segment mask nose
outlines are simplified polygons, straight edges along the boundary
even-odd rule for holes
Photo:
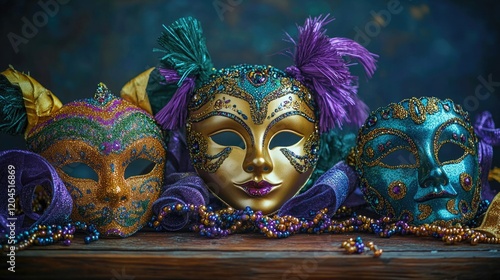
[[[113,205],[122,202],[127,201],[129,197],[128,196],[127,186],[123,178],[118,178],[117,174],[112,174],[104,185],[105,190],[103,199],[107,202]]]
[[[249,173],[268,173],[272,172],[273,168],[273,164],[268,151],[264,151],[263,147],[255,147],[252,152],[248,152],[244,161],[243,166],[244,170]]]
[[[437,164],[436,160],[429,159],[423,162],[419,168],[419,183],[420,187],[424,188],[444,186],[449,183],[449,179],[441,166]]]

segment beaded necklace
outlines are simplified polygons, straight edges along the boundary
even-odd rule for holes
[[[149,225],[157,231],[162,231],[161,222],[170,213],[185,214],[195,214],[197,222],[190,226],[190,230],[197,232],[202,236],[213,238],[228,236],[235,233],[258,232],[269,238],[285,238],[298,233],[328,233],[335,234],[357,232],[373,233],[377,236],[388,238],[396,234],[403,235],[413,235],[423,237],[433,237],[441,240],[448,244],[454,244],[468,241],[472,246],[481,243],[500,244],[500,239],[489,237],[485,234],[474,230],[469,226],[476,226],[478,222],[474,221],[464,226],[458,224],[454,226],[427,225],[414,226],[403,220],[396,221],[388,217],[376,219],[354,213],[344,206],[335,213],[334,218],[348,217],[344,219],[332,219],[327,215],[328,209],[323,209],[313,214],[313,219],[307,219],[290,216],[267,216],[258,211],[253,211],[249,206],[242,210],[227,208],[215,211],[210,207],[203,205],[199,206],[190,204],[177,204],[164,207],[158,216],[152,218]],[[487,209],[490,202],[486,200],[480,203],[477,217],[481,216]]]
[[[7,234],[0,238],[0,242],[5,252],[12,251],[10,247],[14,246],[14,251],[24,250],[32,245],[39,245],[44,246],[54,244],[60,241],[66,246],[70,245],[75,233],[79,231],[86,233],[84,240],[85,244],[88,244],[99,239],[100,234],[96,228],[92,225],[87,225],[85,222],[70,222],[64,225],[43,225],[33,226],[28,230],[23,231],[15,236],[13,244],[9,243],[9,235]]]
[[[285,238],[298,233],[318,234],[323,233],[336,234],[358,232],[374,233],[376,236],[388,238],[396,234],[403,235],[413,235],[423,237],[433,237],[441,240],[448,244],[467,242],[474,246],[480,243],[500,244],[500,239],[473,230],[470,226],[477,226],[478,222],[474,220],[470,225],[449,227],[436,225],[425,225],[417,226],[409,225],[405,220],[395,221],[388,217],[376,219],[362,215],[358,215],[350,208],[343,206],[337,210],[332,220],[327,214],[328,210],[324,209],[312,214],[313,219],[307,219],[290,216],[264,216],[261,211],[255,211],[248,207],[242,210],[227,208],[215,211],[210,206],[186,204],[177,204],[164,207],[158,216],[153,216],[148,225],[158,231],[162,231],[161,223],[165,216],[172,213],[183,214],[195,214],[197,222],[190,226],[190,230],[197,232],[202,236],[210,238],[224,237],[235,233],[258,232],[269,238]],[[22,250],[34,245],[44,246],[54,244],[60,241],[65,245],[70,245],[75,233],[82,230],[85,234],[84,243],[88,244],[99,239],[100,234],[94,226],[81,222],[70,223],[63,225],[38,225],[17,235],[14,242],[15,250]],[[359,238],[344,242],[342,246],[349,253],[360,253],[364,251],[364,244]],[[480,203],[477,217],[481,216],[487,209],[490,201],[485,200]],[[0,240],[4,251],[10,251],[12,245],[7,245],[9,237],[7,233]],[[374,252],[375,256],[379,256],[383,252],[370,242],[367,246]]]
[[[16,251],[22,250],[34,245],[46,246],[60,242],[69,247],[74,237],[74,235],[77,231],[87,234],[84,238],[85,244],[88,244],[99,239],[100,234],[94,225],[87,225],[86,223],[77,221],[78,222],[69,222],[64,224],[54,225],[43,225],[45,224],[32,225],[29,229],[19,232],[13,239],[9,232],[7,232],[2,236],[0,236],[0,244],[5,252],[13,251],[11,247]],[[32,204],[32,211],[41,215],[50,204],[51,200],[51,194],[44,188],[40,186],[36,186],[34,190]],[[25,214],[21,207],[19,197],[17,197],[15,203],[15,216]]]

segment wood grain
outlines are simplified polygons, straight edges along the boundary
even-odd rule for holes
[[[55,245],[43,247],[38,246],[16,253],[16,273],[8,273],[6,262],[2,261],[1,277],[22,277],[20,279],[167,279],[298,279],[396,279],[407,278],[430,279],[490,279],[500,275],[500,245],[482,244],[475,246],[469,244],[447,245],[436,239],[405,236],[396,236],[389,238],[380,238],[370,234],[314,235],[300,234],[284,239],[268,239],[259,234],[240,234],[218,239],[208,239],[189,232],[172,233],[140,232],[133,236],[123,239],[103,239],[88,245],[83,244],[82,236],[77,236],[71,246]],[[372,241],[385,252],[378,258],[374,258],[371,253],[347,255],[340,247],[341,243],[351,237],[361,236],[365,243]]]

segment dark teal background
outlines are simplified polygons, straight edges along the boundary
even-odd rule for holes
[[[44,9],[40,3],[58,3],[53,0],[36,1],[1,1],[0,65],[3,70],[11,63],[17,70],[28,71],[43,85],[51,90],[65,103],[81,98],[92,96],[98,82],[103,81],[115,94],[130,79],[142,71],[156,64],[161,54],[151,51],[157,46],[156,39],[162,31],[162,24],[169,24],[180,17],[189,15],[198,18],[202,23],[214,64],[218,68],[240,63],[269,64],[283,69],[293,63],[290,58],[279,54],[289,46],[283,39],[284,31],[296,35],[296,24],[303,24],[306,17],[329,13],[337,19],[328,26],[328,35],[353,38],[364,45],[371,51],[380,55],[377,72],[369,82],[362,76],[359,95],[372,109],[413,96],[436,96],[440,98],[452,98],[455,102],[460,103],[474,115],[483,110],[490,110],[500,127],[499,99],[500,91],[500,54],[499,50],[500,5],[498,1],[368,1],[305,1],[237,0],[175,1],[155,0],[71,1]],[[0,150],[24,147],[24,138],[0,135]],[[14,35],[24,37],[26,41],[15,48],[8,38]],[[482,85],[480,77],[497,83],[487,88]],[[35,25],[36,32],[25,33],[30,23]],[[496,166],[500,165],[500,150],[496,148]],[[355,72],[362,74],[356,66]]]

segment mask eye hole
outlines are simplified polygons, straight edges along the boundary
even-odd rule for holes
[[[276,147],[285,147],[292,146],[296,144],[303,139],[303,137],[291,132],[287,131],[282,131],[275,135],[271,140],[271,141],[269,145],[269,149],[272,149]]]
[[[379,161],[385,165],[391,167],[412,166],[416,165],[416,159],[413,153],[406,149],[400,149],[402,148],[395,150],[383,156],[383,158]]]
[[[93,180],[97,182],[99,180],[98,178],[98,174],[94,171],[95,170],[86,164],[81,162],[73,162],[75,163],[70,163],[65,165],[61,168],[63,172],[72,177],[82,179],[88,179]]]
[[[438,153],[438,161],[442,164],[447,164],[460,161],[465,155],[465,150],[459,145],[455,143],[452,142],[448,142],[440,146]]]
[[[240,135],[232,131],[224,131],[220,132],[210,136],[210,137],[215,143],[220,145],[223,146],[233,146],[238,147],[242,149],[245,149],[245,143]]]
[[[138,176],[145,175],[149,173],[155,168],[156,164],[156,163],[146,159],[140,158],[138,158],[129,163],[124,173],[124,178],[127,179],[134,176]]]

